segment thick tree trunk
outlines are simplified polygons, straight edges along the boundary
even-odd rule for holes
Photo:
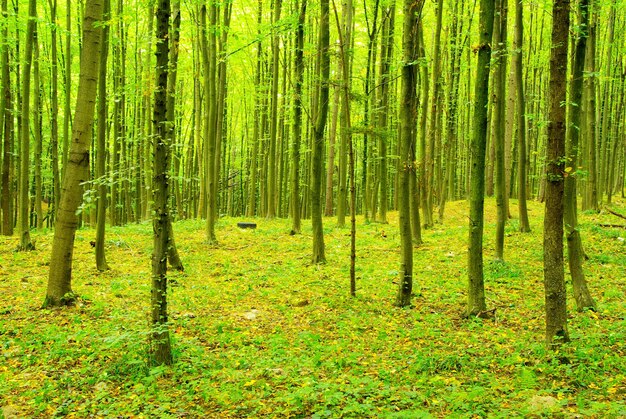
[[[550,64],[548,141],[546,151],[546,185],[544,231],[544,275],[546,322],[546,343],[553,345],[568,341],[566,294],[564,274],[563,247],[563,204],[565,157],[566,113],[563,104],[566,100],[569,22],[569,0],[555,0],[552,12],[552,34]]]
[[[77,210],[82,201],[82,184],[89,180],[89,150],[96,96],[101,43],[101,27],[103,4],[101,0],[86,0],[83,22],[83,46],[81,56],[79,84],[70,152],[63,182],[63,187],[53,242],[47,291],[44,306],[58,306],[73,303],[74,297],[71,287],[71,275],[75,234],[78,223]]]

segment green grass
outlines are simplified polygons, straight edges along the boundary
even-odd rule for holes
[[[581,229],[588,260],[585,267],[591,290],[599,305],[599,312],[577,312],[569,297],[571,342],[554,354],[543,345],[542,206],[530,202],[531,234],[520,234],[513,219],[506,231],[505,262],[494,262],[495,203],[488,199],[485,242],[485,278],[489,308],[496,308],[496,320],[462,319],[466,285],[467,208],[464,202],[449,203],[444,223],[423,232],[425,244],[415,249],[413,308],[399,309],[392,306],[398,280],[399,250],[396,213],[390,213],[390,225],[358,221],[357,298],[349,297],[349,230],[336,228],[333,219],[325,218],[327,264],[310,265],[311,230],[306,222],[301,236],[289,236],[290,221],[257,219],[259,227],[254,231],[236,229],[238,219],[222,218],[217,225],[219,247],[205,245],[204,221],[184,221],[175,223],[176,240],[186,268],[185,273],[171,273],[170,308],[175,365],[169,368],[148,368],[146,360],[150,283],[151,223],[108,229],[106,247],[110,271],[99,274],[89,242],[96,235],[90,228],[79,231],[76,243],[73,288],[82,298],[75,308],[39,310],[44,298],[52,234],[34,232],[37,250],[27,254],[13,252],[18,238],[0,238],[0,407],[11,406],[21,417],[221,417],[382,417],[389,418],[558,416],[620,417],[626,415],[626,310],[624,281],[626,270],[624,231],[596,226],[614,221],[606,214],[581,214]],[[531,402],[537,396],[553,396],[557,404],[542,409]],[[257,310],[253,321],[244,317],[250,310]]]

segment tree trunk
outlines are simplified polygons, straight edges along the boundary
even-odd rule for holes
[[[322,263],[326,262],[322,220],[322,190],[324,134],[328,110],[330,64],[329,43],[330,39],[329,28],[329,0],[321,0],[318,48],[318,55],[320,74],[318,83],[319,87],[319,95],[318,106],[314,129],[314,141],[312,152],[311,195],[311,214],[313,234],[313,242],[312,263]]]
[[[515,73],[516,105],[517,130],[518,148],[518,172],[517,170],[518,192],[519,228],[520,232],[531,232],[528,216],[527,203],[527,155],[526,151],[527,147],[526,142],[527,127],[526,120],[526,98],[523,83],[522,65],[523,59],[523,4],[521,0],[515,0],[516,7],[514,52],[513,59],[513,64]]]
[[[176,87],[177,79],[178,57],[180,34],[180,0],[175,0],[174,4],[171,8],[171,29],[169,35],[169,56],[167,82],[166,103],[166,120],[169,128],[166,131],[167,139],[167,143],[170,147],[175,141],[175,131],[176,133],[175,118]],[[184,271],[184,266],[181,260],[175,243],[172,222],[172,215],[168,210],[168,229],[169,241],[167,251],[167,256],[171,267],[179,271]],[[167,167],[168,172],[171,171],[171,167]]]
[[[497,0],[496,4],[497,16],[493,42],[497,49],[494,53],[497,67],[494,72],[493,115],[493,131],[492,140],[495,146],[495,189],[497,208],[495,259],[500,261],[504,260],[504,230],[508,213],[506,206],[505,159],[504,151],[505,141],[505,107],[506,85],[507,49],[507,20],[508,0]]]
[[[2,170],[0,202],[2,213],[2,220],[1,231],[3,235],[11,236],[13,233],[13,219],[12,206],[13,192],[11,170],[12,166],[13,130],[13,110],[12,95],[10,85],[9,51],[8,36],[8,23],[2,26],[2,35],[3,46],[1,55],[0,66],[2,89],[0,101],[0,120],[2,124],[2,137],[3,147]],[[2,0],[2,19],[6,22],[8,18],[8,0]]]
[[[415,133],[417,118],[417,101],[416,94],[418,74],[417,60],[418,56],[418,41],[419,22],[424,1],[405,0],[403,9],[405,18],[404,19],[402,44],[403,50],[403,58],[401,68],[401,75],[402,79],[400,124],[401,134],[400,158],[402,163],[399,174],[400,178],[398,194],[399,226],[401,245],[400,280],[395,302],[396,306],[405,307],[410,305],[413,282],[413,243],[411,230],[410,197],[410,180],[414,175],[414,161],[411,150],[415,141]]]
[[[304,38],[304,29],[306,14],[307,0],[302,0],[301,6],[296,5],[297,10],[299,7],[298,23],[295,36],[294,55],[294,98],[293,131],[294,134],[291,153],[292,157],[291,168],[291,205],[292,227],[291,234],[300,234],[301,226],[300,191],[300,145],[302,134],[302,90],[304,78],[304,64],[303,60]]]
[[[578,35],[576,39],[572,69],[572,80],[570,88],[570,99],[568,103],[570,122],[567,131],[567,166],[564,187],[564,218],[568,250],[568,260],[574,291],[574,295],[578,310],[582,310],[586,308],[595,309],[596,305],[588,289],[582,264],[584,257],[580,232],[577,224],[577,182],[576,169],[578,165],[578,155],[581,120],[581,107],[575,104],[581,103],[582,96],[587,33],[589,22],[589,0],[580,0],[578,8],[581,21],[578,27]]]
[[[564,275],[563,246],[563,205],[565,157],[566,113],[563,104],[566,100],[568,38],[569,32],[569,0],[555,0],[552,12],[553,17],[550,65],[548,141],[546,151],[546,180],[544,234],[544,276],[546,323],[546,342],[550,345],[557,345],[568,340],[566,294]]]
[[[31,71],[34,41],[36,26],[36,0],[29,0],[29,19],[27,24],[27,28],[25,41],[24,56],[22,67],[21,119],[20,134],[21,139],[20,144],[20,171],[18,209],[18,227],[20,231],[20,244],[17,250],[27,251],[34,250],[34,245],[31,240],[30,233],[30,219],[29,214],[30,210],[29,187],[30,153],[30,111]]]
[[[34,109],[33,115],[34,119],[33,129],[35,141],[34,160],[34,183],[35,195],[34,200],[34,204],[36,220],[36,227],[39,231],[43,227],[42,188],[42,107],[41,99],[42,93],[42,86],[40,78],[39,59],[40,61],[38,34],[37,28],[35,29],[33,43],[33,80],[35,88],[33,105]]]
[[[103,4],[100,0],[86,0],[83,22],[83,46],[81,56],[79,84],[70,152],[63,182],[63,187],[52,247],[47,293],[44,306],[57,306],[71,304],[75,298],[71,288],[71,274],[75,234],[78,224],[77,210],[82,200],[82,184],[88,180],[89,160],[89,149],[94,113],[101,43],[101,27]]]
[[[97,133],[96,160],[96,182],[98,191],[97,206],[96,244],[95,248],[96,266],[99,271],[109,270],[104,247],[106,223],[107,185],[105,181],[105,176],[107,152],[106,140],[107,126],[107,67],[109,40],[109,24],[104,24],[102,31],[102,44],[100,55],[98,89],[97,122],[98,120]],[[110,0],[104,0],[104,5],[103,18],[108,21],[110,18]]]
[[[470,202],[469,233],[468,262],[468,304],[466,313],[468,316],[479,315],[486,310],[483,269],[483,235],[484,213],[485,173],[485,161],[488,123],[487,118],[487,109],[489,93],[489,79],[492,35],[494,23],[494,14],[495,0],[481,0],[479,23],[480,42],[478,48],[478,56],[476,76],[473,124],[473,135],[470,149],[471,159]]]
[[[169,365],[173,363],[168,326],[167,295],[167,254],[170,243],[169,227],[170,219],[168,206],[169,194],[169,178],[168,174],[170,166],[169,155],[169,131],[172,127],[167,118],[167,96],[169,65],[169,41],[170,0],[159,0],[157,4],[156,17],[156,89],[154,93],[154,113],[153,117],[154,131],[154,176],[153,180],[154,210],[153,222],[154,234],[154,246],[152,258],[152,280],[151,297],[152,317],[151,350],[152,362],[158,365]]]
[[[268,174],[268,202],[266,215],[269,220],[276,216],[276,169],[277,165],[276,156],[277,131],[278,113],[278,101],[279,73],[280,38],[277,31],[273,33],[272,44],[272,79],[270,103],[271,104],[269,157]],[[280,18],[281,10],[282,0],[274,0],[273,23],[275,27]]]

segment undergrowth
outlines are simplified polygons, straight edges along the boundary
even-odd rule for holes
[[[518,233],[513,219],[506,231],[505,262],[493,262],[495,202],[488,200],[485,239],[485,276],[488,307],[495,310],[495,320],[461,319],[466,298],[467,214],[465,202],[449,203],[444,223],[423,232],[425,244],[415,248],[413,308],[400,310],[392,305],[398,281],[399,249],[396,212],[390,214],[390,224],[358,222],[357,255],[357,298],[349,297],[349,229],[335,227],[334,219],[325,218],[327,264],[311,265],[311,227],[306,222],[302,235],[289,236],[290,221],[257,219],[257,230],[239,230],[233,218],[221,218],[217,230],[219,246],[206,246],[202,221],[178,221],[173,229],[186,272],[170,274],[170,310],[175,366],[149,369],[146,358],[148,323],[152,226],[150,222],[108,229],[106,248],[110,271],[98,273],[90,243],[96,233],[87,227],[77,233],[72,289],[81,297],[75,307],[42,311],[51,246],[51,232],[33,232],[37,250],[29,253],[14,253],[18,238],[0,238],[0,403],[4,413],[27,417],[234,417],[387,417],[391,418],[556,416],[561,417],[617,417],[626,415],[625,284],[626,268],[625,230],[598,226],[613,221],[610,214],[583,213],[580,218],[585,250],[590,259],[584,264],[591,290],[599,305],[599,312],[578,312],[569,297],[571,342],[556,353],[547,350],[543,344],[542,205],[530,202],[531,234]],[[515,216],[517,201],[510,201]]]

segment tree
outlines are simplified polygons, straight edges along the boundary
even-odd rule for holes
[[[276,168],[277,164],[276,157],[277,130],[278,116],[278,91],[279,71],[280,39],[277,28],[277,25],[280,18],[281,10],[282,0],[274,0],[273,23],[275,27],[272,42],[272,73],[271,96],[270,100],[271,104],[270,131],[269,157],[268,168],[268,192],[267,217],[270,219],[276,217]]]
[[[495,191],[497,206],[496,240],[495,259],[502,261],[504,257],[504,232],[508,211],[506,203],[505,159],[505,110],[507,50],[507,22],[508,0],[496,0],[497,17],[493,35],[494,39],[492,43],[496,49],[494,53],[496,65],[493,75],[494,79],[493,106],[493,131],[492,140],[495,146]]]
[[[51,216],[53,225],[60,199],[61,182],[59,168],[58,143],[58,119],[57,115],[59,110],[58,101],[58,63],[57,40],[57,24],[51,26],[51,58],[51,101],[50,124],[50,153],[53,176],[53,189],[52,191],[53,199]],[[50,18],[51,22],[57,22],[57,0],[50,0],[50,6],[51,14]]]
[[[82,185],[89,179],[89,148],[92,131],[97,85],[101,43],[101,24],[104,3],[100,0],[86,0],[83,21],[83,38],[78,91],[71,144],[63,181],[61,199],[53,241],[47,290],[44,306],[58,306],[71,304],[75,299],[71,286],[71,278],[74,240],[78,222],[77,210],[82,200]]]
[[[330,36],[329,25],[329,0],[321,0],[319,33],[317,58],[319,62],[320,75],[318,83],[319,93],[318,108],[314,128],[312,159],[311,188],[311,216],[313,232],[313,242],[312,263],[322,263],[326,262],[323,231],[322,214],[323,208],[321,195],[322,191],[324,133],[327,120],[329,93],[330,60],[329,47]]]
[[[2,26],[2,36],[3,43],[0,64],[0,74],[2,85],[2,90],[0,100],[0,121],[2,121],[2,141],[3,145],[2,152],[2,169],[0,202],[2,213],[2,222],[1,229],[2,235],[13,235],[12,196],[13,196],[11,175],[12,161],[13,133],[12,93],[10,86],[9,52],[8,33],[8,23]],[[2,0],[2,18],[6,23],[8,20],[8,0]]]
[[[152,327],[151,340],[151,355],[156,365],[170,365],[173,361],[168,326],[167,295],[167,254],[170,243],[170,218],[168,205],[169,195],[169,184],[170,152],[168,130],[172,129],[167,117],[167,96],[169,64],[169,40],[170,0],[159,0],[157,4],[156,17],[156,89],[154,93],[154,112],[153,116],[154,132],[154,176],[153,180],[154,214],[153,218],[154,242],[152,261],[151,316]]]
[[[104,181],[106,162],[107,100],[107,67],[109,40],[109,25],[107,22],[102,29],[102,45],[100,53],[98,88],[98,96],[97,115],[98,119],[97,134],[96,167],[97,191],[98,189],[97,208],[96,243],[95,248],[96,266],[99,271],[109,270],[104,249],[106,222],[107,185]],[[109,20],[110,10],[110,0],[104,0],[104,7],[103,16],[105,20]]]
[[[31,71],[34,41],[37,15],[36,10],[36,0],[29,0],[29,19],[27,25],[25,44],[24,56],[22,68],[22,90],[21,95],[22,101],[21,105],[20,148],[20,169],[19,188],[18,211],[18,227],[20,231],[20,244],[17,250],[29,251],[34,249],[34,245],[31,240],[30,233],[30,219],[29,215],[30,211],[29,186],[30,152],[30,109]]]
[[[484,313],[486,309],[483,269],[483,235],[484,215],[485,163],[487,132],[487,113],[492,34],[494,23],[494,14],[495,0],[480,0],[479,26],[480,40],[477,48],[478,54],[475,88],[473,124],[473,134],[470,147],[471,170],[470,179],[470,207],[469,230],[468,267],[468,302],[466,314],[469,316]]]
[[[515,0],[516,7],[515,22],[514,50],[515,52],[512,59],[512,64],[515,74],[515,84],[518,150],[518,201],[520,232],[530,232],[530,225],[528,217],[527,204],[527,152],[526,135],[527,131],[526,116],[526,98],[523,83],[522,63],[523,57],[523,35],[524,31],[523,20],[523,4],[521,0]]]
[[[582,103],[584,68],[586,48],[587,33],[589,21],[589,0],[580,0],[578,7],[580,19],[574,50],[574,59],[572,67],[572,80],[570,90],[570,98],[568,104],[570,121],[567,128],[567,142],[566,146],[568,174],[565,179],[564,190],[564,218],[568,250],[568,258],[575,300],[579,310],[586,308],[595,309],[596,305],[588,289],[582,264],[584,257],[580,232],[578,228],[577,213],[577,177],[574,170],[578,165],[578,156],[581,120],[581,108],[578,104]]]
[[[552,30],[550,62],[549,109],[549,116],[546,155],[546,183],[544,229],[544,276],[546,323],[546,343],[553,345],[568,341],[566,295],[563,256],[563,203],[565,163],[566,109],[564,105],[566,98],[568,40],[570,19],[569,15],[570,4],[569,0],[555,0],[552,11]]]
[[[291,167],[291,207],[292,225],[291,234],[299,234],[301,230],[300,197],[300,142],[302,127],[302,90],[304,74],[304,62],[303,58],[304,40],[304,27],[306,14],[307,0],[302,0],[299,10],[295,39],[294,62],[294,91],[293,138],[291,154],[292,158]]]
[[[401,152],[400,156],[402,164],[399,174],[400,178],[398,194],[400,240],[401,238],[401,263],[399,287],[395,302],[395,306],[404,307],[410,305],[413,280],[413,245],[410,216],[410,179],[414,174],[414,162],[412,149],[415,142],[415,133],[417,118],[417,101],[416,94],[418,74],[418,41],[419,22],[424,1],[405,0],[403,8],[404,12],[403,37],[402,39],[403,57],[401,68],[402,85],[401,100],[401,113],[400,117],[401,125]]]

